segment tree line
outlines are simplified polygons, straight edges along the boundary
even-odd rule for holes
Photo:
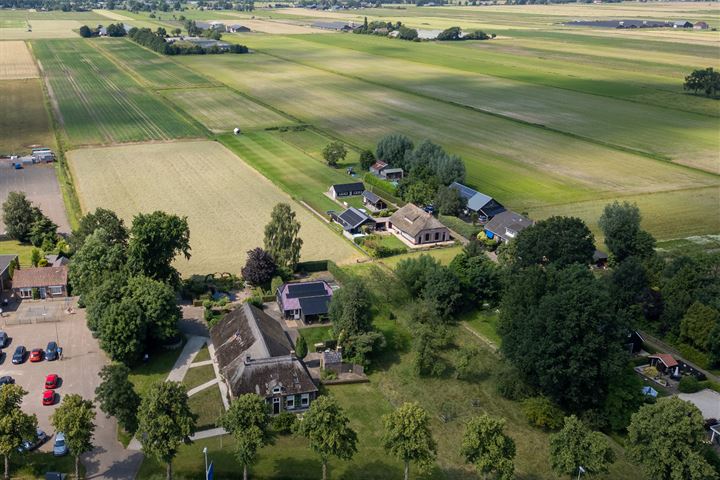
[[[222,48],[217,45],[213,45],[205,47],[187,42],[176,41],[171,43],[166,42],[165,37],[166,33],[164,29],[160,29],[156,32],[152,32],[149,28],[139,28],[133,27],[128,33],[129,37],[137,43],[158,53],[166,55],[220,54],[225,53],[234,53],[239,54],[248,53],[248,49],[245,45],[231,44]]]

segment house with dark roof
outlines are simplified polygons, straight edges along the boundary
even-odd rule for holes
[[[454,182],[448,187],[457,191],[466,204],[465,213],[469,214],[472,212],[476,213],[480,222],[484,223],[490,220],[496,215],[505,211],[505,207],[493,198],[457,182]]]
[[[0,292],[4,291],[10,287],[12,274],[16,266],[19,265],[18,260],[18,256],[13,254],[9,254],[7,255],[0,255]]]
[[[67,285],[68,271],[67,265],[58,267],[40,267],[14,270],[12,283],[13,293],[22,299],[29,299],[33,298],[33,291],[37,291],[37,294],[40,299],[48,298],[66,297],[68,293]]]
[[[376,223],[374,219],[358,209],[354,207],[351,207],[339,214],[331,210],[329,213],[333,221],[334,221],[342,226],[344,231],[351,235],[356,235],[361,234],[363,229],[375,230]]]
[[[251,30],[250,28],[242,25],[236,24],[231,25],[227,26],[227,31],[233,33],[237,33],[250,32]]]
[[[58,254],[49,254],[44,256],[47,262],[48,266],[57,267],[68,265],[70,261],[68,258],[61,254],[57,255]]]
[[[209,331],[214,347],[214,360],[217,364],[221,375],[233,398],[249,393],[260,395],[271,407],[273,415],[285,412],[300,412],[306,410],[317,396],[318,390],[302,360],[296,357],[290,339],[281,326],[279,322],[248,302],[228,313]]]
[[[431,214],[414,205],[409,203],[398,210],[390,217],[388,226],[392,232],[402,239],[414,245],[418,245],[433,244],[452,240],[449,229],[444,225]]]
[[[322,319],[326,317],[329,309],[329,305],[333,294],[333,290],[327,282],[321,280],[319,281],[286,283],[279,287],[276,292],[276,300],[281,313],[285,318],[296,319],[302,319],[304,323],[310,323],[313,321]]]
[[[377,211],[383,210],[388,208],[388,204],[380,197],[376,194],[370,191],[366,190],[362,193],[363,200],[363,204],[367,207],[372,210]]]
[[[331,186],[328,192],[330,196],[334,199],[344,197],[362,195],[365,189],[363,182],[353,182],[355,183],[337,184]]]
[[[499,242],[507,242],[513,239],[524,229],[535,224],[532,220],[524,216],[508,210],[497,214],[485,225],[484,230],[488,238],[495,239]]]
[[[674,28],[693,28],[693,24],[690,22],[686,20],[678,20],[680,21],[676,21],[672,22],[673,29]]]

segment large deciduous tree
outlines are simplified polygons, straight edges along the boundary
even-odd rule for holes
[[[607,439],[602,433],[589,430],[578,418],[573,415],[565,418],[563,428],[557,433],[550,437],[550,461],[553,471],[560,476],[564,475],[574,478],[581,467],[587,475],[591,475],[607,472],[609,465],[613,463],[615,459],[614,453]]]
[[[147,335],[151,339],[163,342],[175,337],[178,333],[177,324],[181,317],[181,311],[176,301],[176,296],[172,287],[166,283],[143,276],[137,276],[129,279],[126,291],[126,296],[139,306],[143,314],[143,319],[147,329]]]
[[[627,444],[627,452],[631,459],[641,465],[647,476],[655,480],[708,480],[718,477],[713,468],[703,457],[701,450],[705,437],[702,414],[699,409],[689,402],[676,397],[660,398],[657,403],[643,406],[633,415],[628,429]]]
[[[605,237],[605,243],[616,261],[621,262],[632,256],[637,256],[642,258],[651,256],[654,252],[654,239],[646,232],[640,228],[641,218],[640,211],[636,204],[625,202],[621,203],[616,201],[611,204],[606,205],[598,223]]]
[[[351,459],[357,451],[357,434],[349,425],[349,419],[334,398],[327,396],[322,396],[313,401],[308,411],[304,415],[298,427],[298,433],[308,439],[312,450],[320,456],[322,467],[322,479],[327,480],[327,470],[328,462],[331,456],[346,460]]]
[[[3,208],[3,219],[8,237],[23,242],[28,242],[30,234],[31,227],[35,220],[37,214],[35,208],[27,198],[24,192],[9,192],[5,201],[2,206]]]
[[[463,296],[464,303],[469,306],[477,306],[481,307],[485,303],[493,305],[499,301],[501,290],[501,278],[500,271],[495,263],[492,262],[487,256],[480,254],[481,255],[470,256],[464,252],[456,256],[450,263],[449,268],[459,280]]]
[[[235,399],[231,404],[229,410],[221,416],[217,424],[232,434],[236,441],[235,450],[236,459],[243,468],[243,479],[248,480],[248,468],[255,463],[258,450],[272,441],[271,425],[268,405],[263,398],[255,394],[244,394]]]
[[[118,244],[126,246],[128,239],[128,231],[123,221],[113,211],[101,208],[97,208],[96,210],[85,215],[80,219],[78,227],[72,234],[70,238],[70,245],[74,250],[78,250],[83,244],[86,238],[97,230],[101,228],[105,230],[106,234],[105,238],[108,243],[112,245]]]
[[[15,454],[24,440],[35,437],[37,426],[37,419],[35,415],[28,415],[21,410],[21,405],[23,398],[27,393],[21,386],[14,384],[8,384],[0,388],[0,453],[4,458],[4,478],[9,480],[9,462],[11,455]]]
[[[303,242],[303,240],[297,236],[302,225],[297,221],[295,213],[287,203],[277,203],[273,209],[270,222],[265,226],[264,237],[264,245],[265,249],[272,257],[278,266],[284,268],[292,270],[296,267],[300,257],[300,252]]]
[[[434,200],[434,204],[440,214],[445,215],[458,215],[465,206],[466,203],[463,197],[461,197],[457,189],[450,188],[443,185],[439,187]]]
[[[515,263],[521,267],[539,264],[561,267],[575,263],[590,264],[595,250],[593,234],[580,218],[555,216],[538,222],[534,225],[523,230],[517,237],[515,241]]]
[[[56,431],[64,433],[66,444],[70,453],[75,457],[75,478],[79,478],[79,471],[80,456],[84,453],[91,451],[94,447],[92,441],[94,433],[96,427],[94,423],[96,415],[92,401],[84,399],[79,394],[66,394],[63,399],[62,402],[51,417],[51,422]]]
[[[356,278],[350,278],[344,283],[340,289],[335,292],[330,303],[328,315],[333,324],[334,333],[336,337],[342,332],[347,336],[361,334],[372,330],[371,315],[371,299],[367,288],[363,280]]]
[[[335,167],[338,163],[346,158],[347,154],[347,150],[345,146],[340,142],[335,141],[330,143],[324,147],[322,153],[323,157],[329,166]]]
[[[73,260],[69,265],[69,279],[73,289],[73,293],[84,296],[103,282],[109,273],[124,270],[127,259],[124,245],[114,242],[111,236],[104,228],[100,227],[85,237],[82,243],[73,256]]]
[[[494,418],[486,414],[471,418],[466,424],[461,447],[461,453],[467,462],[475,465],[478,472],[486,479],[488,474],[494,474],[499,480],[512,480],[514,476],[514,460],[516,453],[515,441],[504,433],[505,419]]]
[[[97,401],[101,410],[108,416],[115,416],[122,429],[133,435],[137,429],[137,412],[140,403],[140,399],[128,377],[130,370],[127,366],[120,364],[111,364],[103,367],[99,374],[102,380],[95,392]]]
[[[601,404],[607,394],[609,379],[624,363],[621,347],[627,331],[613,314],[607,294],[586,266],[575,265],[564,269],[533,267],[516,273],[509,279],[500,314],[499,332],[502,338],[502,353],[533,385],[562,405],[573,410],[580,410]]]
[[[245,265],[241,271],[243,278],[247,281],[256,286],[267,284],[276,273],[277,267],[271,254],[259,247],[246,252],[248,257]]]
[[[681,339],[685,340],[695,347],[701,350],[709,350],[712,339],[711,333],[720,325],[720,312],[713,308],[696,301],[688,309],[682,319],[680,325],[680,329]]]
[[[188,442],[190,436],[194,434],[196,427],[196,415],[189,409],[187,392],[185,386],[177,382],[158,382],[152,386],[142,400],[138,412],[138,428],[136,437],[140,440],[144,452],[157,460],[166,465],[166,480],[172,480],[172,463],[181,445]]]
[[[437,448],[430,429],[430,419],[426,411],[417,403],[405,403],[393,412],[383,417],[384,432],[383,437],[383,446],[388,453],[402,461],[404,465],[404,479],[409,480],[410,462],[415,462],[422,471],[428,470],[435,458]]]
[[[172,264],[177,255],[182,254],[186,259],[190,258],[189,230],[186,218],[158,211],[148,214],[139,214],[134,217],[131,228],[131,234],[128,246],[128,266],[133,273],[175,285],[179,280],[179,274]]]

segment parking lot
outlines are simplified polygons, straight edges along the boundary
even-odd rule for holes
[[[0,364],[0,376],[9,375],[29,393],[24,399],[23,408],[27,413],[36,413],[39,427],[49,434],[54,432],[50,424],[50,416],[64,396],[69,393],[77,393],[88,399],[94,398],[94,391],[99,382],[98,372],[106,361],[106,357],[86,327],[84,311],[76,308],[73,314],[66,313],[60,306],[64,306],[64,302],[22,302],[16,310],[3,317],[2,329],[10,336],[10,343],[4,348]],[[30,350],[37,348],[45,349],[49,341],[56,341],[63,351],[63,360],[32,362],[28,359]],[[52,406],[42,406],[45,377],[50,373],[59,374],[61,381],[60,386],[56,390],[56,403]],[[51,311],[59,321],[47,321],[34,323],[14,324],[17,318],[29,318],[39,309]],[[12,356],[16,346],[24,345],[28,351],[25,362],[18,365],[12,364]],[[53,444],[51,440],[41,449],[49,450]]]

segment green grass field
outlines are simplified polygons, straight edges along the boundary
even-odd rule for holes
[[[30,145],[44,145],[54,147],[55,142],[50,123],[50,118],[45,106],[41,82],[39,79],[26,79],[22,80],[0,80],[0,104],[2,104],[3,112],[0,116],[0,154],[28,154]]]
[[[247,98],[227,88],[197,88],[195,89],[178,89],[166,90],[161,93],[214,133],[224,133],[231,132],[237,127],[244,131],[292,125],[294,121]]]
[[[144,48],[128,39],[106,38],[92,43],[97,47],[109,54],[142,82],[153,88],[180,88],[213,85],[205,77],[170,60],[166,57]]]
[[[252,132],[238,136],[230,134],[221,136],[219,140],[246,162],[291,195],[295,199],[308,203],[312,208],[321,213],[331,210],[337,210],[340,206],[324,194],[332,184],[348,182],[353,180],[344,172],[344,167],[350,163],[342,163],[336,168],[329,168],[321,158],[312,157],[320,141],[330,142],[312,131],[295,132],[284,138],[280,132]],[[302,145],[308,150],[302,150],[290,142],[298,143],[301,137],[306,142]]]
[[[2,240],[0,243],[0,255],[11,254],[17,254],[21,267],[31,267],[31,257],[34,247],[29,244],[22,244],[14,240]]]
[[[151,92],[136,82],[86,40],[49,40],[33,42],[33,51],[43,66],[44,75],[48,77],[54,98],[59,110],[59,116],[70,143],[74,145],[101,144],[150,140],[169,140],[174,138],[203,136],[207,133],[198,125],[183,117]]]

